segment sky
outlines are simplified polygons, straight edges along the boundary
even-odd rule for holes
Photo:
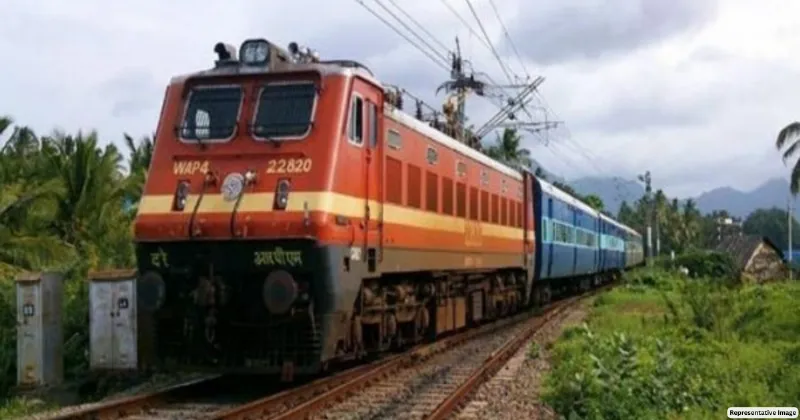
[[[775,134],[786,124],[800,118],[800,32],[793,30],[800,3],[792,0],[493,0],[501,19],[497,19],[490,0],[470,0],[500,58],[514,74],[546,77],[529,109],[536,120],[564,121],[557,129],[525,137],[523,143],[546,169],[569,179],[585,176],[616,176],[632,179],[650,169],[654,185],[672,196],[689,197],[722,185],[749,191],[772,177],[787,177],[789,172],[774,147]],[[97,129],[101,141],[117,143],[124,151],[123,132],[139,137],[154,132],[166,85],[172,76],[209,68],[214,60],[213,45],[220,40],[238,46],[244,39],[263,37],[283,46],[293,41],[315,48],[323,58],[349,58],[367,64],[382,82],[401,86],[438,108],[443,98],[434,89],[450,75],[355,0],[225,0],[139,0],[133,3],[102,0],[5,0],[0,35],[3,75],[0,79],[0,112],[41,133]],[[425,34],[405,17],[405,23],[443,52],[431,36],[452,50],[456,36],[474,69],[499,83],[509,83],[465,0],[393,0],[431,34]],[[490,101],[476,97],[468,102],[469,120],[479,126],[499,109]],[[391,0],[363,0],[365,5],[392,21],[382,5],[403,17]]]

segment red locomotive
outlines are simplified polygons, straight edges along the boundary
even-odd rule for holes
[[[313,53],[292,43],[287,51],[263,39],[250,39],[241,44],[238,60],[235,48],[219,43],[214,50],[220,56],[213,69],[173,78],[167,88],[157,130],[155,150],[135,224],[139,277],[139,303],[154,320],[156,353],[161,361],[186,366],[204,366],[227,372],[317,373],[332,363],[426,339],[517,312],[533,302],[534,238],[532,175],[508,168],[399,109],[398,95],[381,84],[365,66],[353,61],[322,61]]]

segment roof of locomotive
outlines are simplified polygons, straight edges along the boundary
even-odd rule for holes
[[[379,88],[385,90],[385,86],[364,67],[357,66],[353,67],[343,65],[339,62],[321,62],[317,63],[295,63],[290,68],[279,71],[273,71],[260,67],[254,67],[231,65],[223,66],[173,77],[170,84],[182,83],[191,78],[207,78],[247,75],[290,73],[317,72],[323,76],[336,75],[348,77],[357,76],[373,84]],[[520,172],[495,160],[455,139],[408,114],[392,106],[387,106],[384,114],[407,127],[423,134],[441,145],[446,147],[516,180],[522,181],[522,176]]]

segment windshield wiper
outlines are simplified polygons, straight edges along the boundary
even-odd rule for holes
[[[279,148],[280,147],[282,142],[281,141],[269,136],[261,135],[263,134],[256,133],[257,128],[263,127],[262,125],[254,124],[250,126],[250,131],[251,135],[255,136],[256,134],[261,138],[265,139],[271,143],[275,148]]]

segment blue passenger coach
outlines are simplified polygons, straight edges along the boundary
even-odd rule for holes
[[[624,269],[625,265],[625,242],[627,235],[627,230],[625,226],[603,214],[599,212],[600,226],[600,263],[599,272],[604,272]]]
[[[562,190],[543,180],[536,178],[533,184],[534,214],[536,222],[535,281],[544,283],[548,291],[553,288],[559,289],[585,283],[580,286],[585,287],[590,282],[598,282],[603,278],[603,274],[621,272],[628,266],[635,265],[641,254],[637,249],[637,243],[641,245],[641,236],[632,229],[607,216]]]
[[[642,235],[630,228],[626,226],[627,237],[625,247],[625,267],[630,268],[644,264],[644,244]]]
[[[600,262],[598,256],[599,237],[598,232],[598,212],[593,208],[549,183],[537,178],[534,184],[534,216],[537,221],[535,271],[537,279],[546,280],[571,278],[596,273]]]

